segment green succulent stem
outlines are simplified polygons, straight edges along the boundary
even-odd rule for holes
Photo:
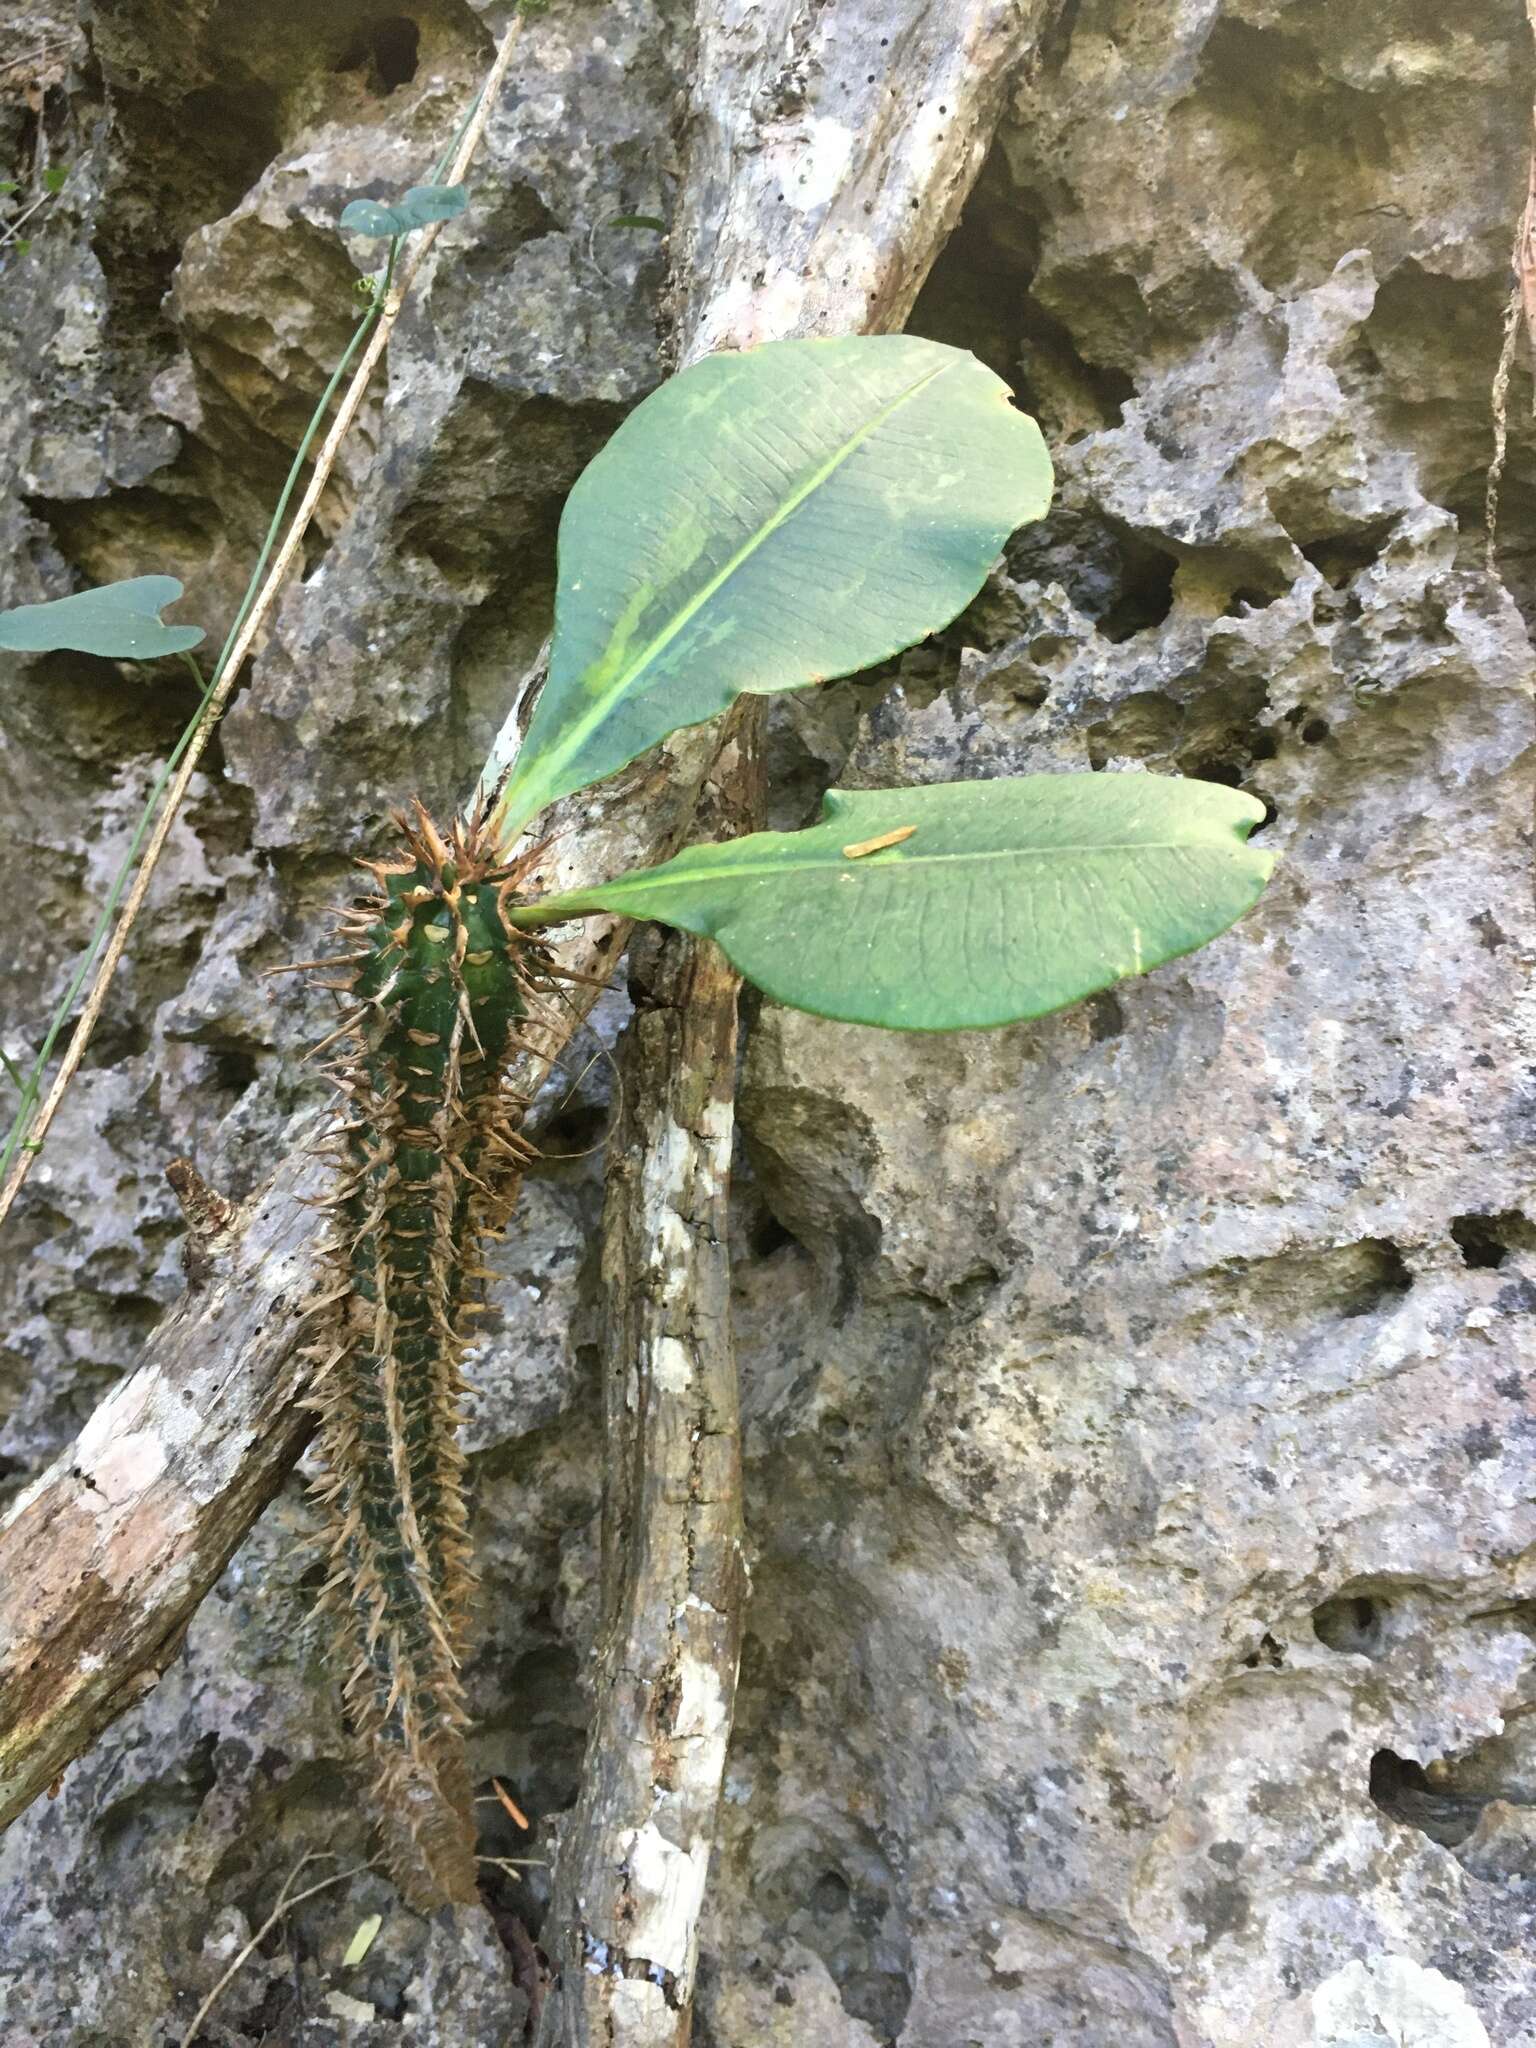
[[[347,1116],[334,1148],[340,1173],[321,1297],[333,1310],[317,1346],[317,1389],[332,1567],[326,1600],[350,1718],[364,1750],[391,1867],[406,1896],[425,1907],[475,1897],[474,1830],[462,1736],[466,1720],[459,1669],[466,1641],[471,1583],[459,1414],[464,1385],[459,1368],[487,1276],[478,1247],[508,1220],[530,1147],[516,1134],[517,1099],[504,1081],[542,975],[542,948],[517,934],[506,913],[516,873],[498,866],[472,830],[441,834],[418,808],[398,856],[374,866],[378,890],[344,916],[355,971],[336,990],[353,1008],[336,1074]]]

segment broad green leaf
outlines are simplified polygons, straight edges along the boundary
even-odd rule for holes
[[[392,206],[364,198],[350,202],[340,215],[340,228],[372,238],[391,238],[435,222],[455,217],[464,211],[467,203],[466,189],[463,185],[445,186],[424,185],[410,188]]]
[[[158,611],[182,597],[183,584],[172,576],[150,575],[120,581],[46,603],[16,607],[0,614],[0,649],[33,652],[71,650],[109,657],[147,659],[183,652],[198,645],[206,636],[201,628],[162,624]]]
[[[1010,532],[1048,507],[1052,468],[1037,426],[1012,408],[1005,384],[966,352],[909,335],[787,342],[707,358],[664,385],[633,412],[575,484],[561,520],[555,626],[549,673],[497,814],[506,839],[552,800],[612,773],[678,728],[713,718],[740,694],[791,690],[869,666],[943,626],[972,598]],[[501,760],[500,742],[485,779],[493,787]]]
[[[739,972],[780,1002],[835,1019],[909,1030],[945,1030],[999,1025],[1044,1014],[1199,947],[1246,913],[1260,894],[1274,857],[1244,843],[1264,808],[1246,793],[1194,780],[1144,775],[1062,774],[882,791],[831,791],[818,824],[797,833],[758,833],[730,843],[690,848],[668,863],[518,910],[514,921],[529,925],[602,910],[661,922],[717,940]],[[862,854],[861,846],[889,835],[900,843]]]

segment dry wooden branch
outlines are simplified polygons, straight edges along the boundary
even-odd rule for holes
[[[72,1448],[15,1501],[0,1528],[0,1827],[8,1823],[120,1714],[152,1688],[178,1650],[191,1616],[307,1441],[313,1421],[298,1405],[303,1372],[295,1356],[295,1306],[310,1290],[314,1218],[300,1200],[319,1189],[319,1170],[308,1161],[215,1238],[196,1240],[205,1275],[155,1333],[145,1362],[103,1401]]]
[[[729,1327],[727,1209],[735,1073],[736,983],[718,950],[646,940],[630,972],[637,1011],[621,1055],[623,1109],[610,1139],[610,1176],[604,1222],[606,1485],[603,1525],[604,1616],[582,1792],[562,1844],[552,1916],[561,1975],[541,2015],[540,2042],[681,2040],[691,2006],[697,1937],[735,1692],[745,1577],[735,1365]],[[756,762],[734,748],[727,777],[732,809],[747,809]]]
[[[284,1881],[276,1903],[266,1919],[238,1953],[203,2001],[182,2037],[180,2048],[191,2048],[205,2021],[223,1993],[271,1932],[292,1909],[314,1896],[373,1868],[373,1864],[358,1865],[320,1880],[295,1894],[290,1888],[305,1868],[314,1861],[331,1859],[323,1854],[310,1853],[301,1858]]]
[[[582,1792],[561,1839],[547,1942],[558,1972],[540,2017],[540,2048],[685,2048],[690,2035],[699,1923],[733,1716],[745,1592],[735,1361],[729,1325],[728,1190],[733,1137],[738,981],[715,948],[677,936],[645,946],[631,976],[638,1012],[624,1047],[623,1113],[611,1137],[604,1223],[606,1484],[603,1523],[603,1611]],[[1024,56],[1035,11],[989,3],[797,4],[709,11],[701,20],[694,138],[677,247],[685,358],[799,334],[880,330],[901,326],[980,166],[1013,65]],[[699,817],[706,837],[725,838],[760,824],[763,702],[748,698],[729,719]],[[813,195],[796,196],[794,178],[815,180]]]

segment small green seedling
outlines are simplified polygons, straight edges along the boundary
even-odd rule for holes
[[[1246,841],[1264,808],[1228,787],[1148,775],[1039,775],[888,791],[831,791],[821,820],[802,832],[754,834],[554,897],[527,894],[542,847],[518,848],[546,806],[610,775],[679,729],[714,718],[742,695],[791,691],[869,666],[946,625],[976,593],[1010,532],[1047,510],[1053,478],[1042,438],[996,377],[966,353],[911,336],[782,343],[707,359],[664,385],[631,415],[573,488],[561,522],[555,626],[548,675],[524,740],[511,720],[493,749],[471,814],[440,830],[417,805],[396,855],[371,864],[376,887],[346,910],[329,986],[345,999],[335,1074],[346,1101],[315,1351],[332,1559],[327,1597],[353,1720],[370,1755],[388,1856],[401,1888],[420,1906],[475,1897],[474,1841],[460,1679],[471,1560],[457,1434],[461,1360],[483,1302],[479,1242],[505,1228],[531,1151],[504,1078],[563,974],[541,932],[593,913],[648,918],[715,939],[741,973],[779,1001],[831,1018],[921,1032],[992,1026],[1038,1016],[1205,944],[1255,903],[1272,862]]]

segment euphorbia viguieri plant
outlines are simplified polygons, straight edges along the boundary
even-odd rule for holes
[[[316,1354],[332,1563],[325,1601],[336,1622],[351,1717],[370,1756],[391,1867],[417,1904],[474,1896],[474,1843],[460,1682],[470,1584],[458,1422],[461,1362],[486,1276],[478,1248],[509,1219],[531,1149],[504,1077],[561,971],[541,932],[596,912],[653,919],[717,941],[740,973],[776,1000],[826,1017],[917,1032],[989,1027],[1041,1015],[1201,946],[1241,917],[1263,889],[1271,857],[1246,843],[1263,806],[1232,788],[1150,775],[1047,774],[907,789],[832,791],[807,830],[756,833],[563,894],[532,899],[527,831],[552,801],[612,774],[677,729],[713,718],[740,696],[798,689],[868,667],[946,625],[975,594],[1011,531],[1046,512],[1053,479],[1043,440],[998,379],[964,351],[904,336],[787,342],[707,359],[672,379],[636,409],[574,486],[561,523],[555,624],[548,677],[521,745],[509,720],[467,814],[439,827],[416,805],[395,852],[370,864],[376,886],[346,912],[337,986],[347,998],[336,1075],[345,1099]]]

